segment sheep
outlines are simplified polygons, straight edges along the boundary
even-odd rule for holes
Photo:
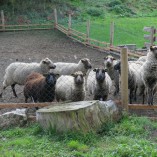
[[[148,56],[142,56],[140,57],[139,57],[137,61],[141,61],[145,62],[147,57]]]
[[[47,73],[52,69],[56,68],[56,66],[49,58],[45,58],[40,61],[40,63],[30,63],[16,62],[12,63],[6,68],[4,78],[2,91],[0,95],[1,98],[3,93],[3,91],[7,88],[5,87],[11,86],[14,96],[17,97],[16,91],[15,90],[15,86],[16,84],[20,85],[24,85],[26,77],[32,72],[37,72],[43,74]]]
[[[69,75],[63,75],[58,78],[56,85],[56,100],[58,101],[62,100],[63,101],[69,100],[70,101],[82,101],[84,100],[86,95],[85,86],[85,75],[80,71],[78,71],[73,74]]]
[[[104,60],[104,65],[107,70],[107,72],[112,80],[113,80],[115,88],[114,95],[115,97],[119,92],[119,72],[118,71],[114,69],[114,65],[119,61],[117,60],[113,57],[114,56],[109,55],[105,57]]]
[[[56,82],[58,75],[59,74],[48,73],[50,74],[45,74],[45,76],[42,75],[42,74],[34,72],[31,73],[31,74],[27,76],[26,81],[24,86],[24,90],[25,102],[27,103],[28,98],[32,97],[33,102],[38,102],[36,101],[43,102],[50,102],[54,100],[55,96],[55,88]]]
[[[140,68],[142,67],[143,63],[144,62],[136,61],[129,61],[128,64],[128,88],[130,89],[129,96],[129,101],[131,105],[133,97],[136,102],[136,92],[138,88],[139,90],[140,95],[143,95],[143,104],[144,102],[144,84],[142,80],[141,79],[141,75]],[[120,62],[114,65],[115,70],[118,70],[120,74],[121,72],[121,62],[119,61]]]
[[[89,59],[87,58],[83,58],[85,59],[81,59],[78,63],[71,63],[59,62],[55,63],[56,67],[56,68],[52,70],[54,73],[57,73],[61,75],[69,75],[73,74],[78,71],[82,71],[84,75],[85,74],[86,74],[88,70],[92,68],[92,66]]]
[[[155,91],[157,84],[157,46],[150,46],[150,49],[148,51],[146,60],[141,68],[140,72],[141,70],[142,80],[143,80],[146,87],[147,93],[147,104],[149,105],[153,105],[153,99],[155,92]]]
[[[88,90],[90,94],[94,95],[94,100],[99,100],[103,101],[107,100],[108,96],[111,91],[112,83],[112,81],[109,75],[108,74],[106,69],[102,68],[96,68],[92,70],[91,70],[87,78],[87,90]]]

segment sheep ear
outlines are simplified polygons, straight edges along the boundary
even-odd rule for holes
[[[75,74],[71,74],[71,76],[75,77]]]
[[[59,78],[60,74],[55,74],[56,78]]]
[[[116,60],[113,56],[112,60]]]
[[[97,68],[93,69],[94,72],[98,71],[97,70]]]
[[[108,69],[104,69],[105,72],[108,72]]]
[[[153,52],[154,46],[151,45],[150,48],[151,52],[152,50]]]
[[[86,62],[85,61],[85,59],[81,59],[82,63]]]

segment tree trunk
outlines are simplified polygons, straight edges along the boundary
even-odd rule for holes
[[[104,124],[108,122],[120,120],[121,115],[117,107],[114,102],[110,100],[111,101],[84,101],[68,103],[61,104],[57,104],[53,106],[49,106],[38,110],[37,113],[37,120],[43,128],[45,130],[53,129],[59,132],[63,132],[71,130],[86,132],[91,131],[96,131]]]

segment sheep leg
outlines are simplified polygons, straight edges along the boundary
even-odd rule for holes
[[[2,98],[3,91],[7,88],[5,87],[3,87],[2,92],[0,94],[0,98]]]
[[[132,104],[133,92],[133,90],[131,88],[130,91],[129,98],[130,104]]]
[[[17,96],[15,89],[15,85],[17,84],[12,84],[11,86],[13,93],[13,94],[16,98]]]
[[[137,91],[137,85],[134,91],[134,101],[138,100],[137,99],[137,93],[136,95]]]
[[[153,105],[153,89],[148,88],[148,99],[147,97],[148,100],[147,101],[148,105]]]

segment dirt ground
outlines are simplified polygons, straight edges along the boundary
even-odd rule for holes
[[[48,31],[32,31],[10,32],[4,32],[0,33],[0,84],[2,87],[3,78],[5,71],[6,67],[11,63],[16,61],[23,62],[40,62],[41,60],[42,59],[46,57],[50,58],[53,62],[63,61],[64,62],[76,62],[76,63],[82,58],[87,58],[91,59],[92,64],[93,68],[98,67],[103,65],[103,58],[107,55],[103,52],[102,52],[92,49],[70,39],[63,34],[59,32],[56,30],[50,30]],[[0,103],[9,103],[18,102],[23,103],[24,101],[23,90],[23,86],[16,85],[16,90],[19,98],[15,98],[10,87],[7,87],[4,93],[2,98],[0,98]],[[112,99],[112,95],[110,95],[108,99]],[[89,98],[87,93],[87,98],[85,99],[92,99],[90,98]]]

